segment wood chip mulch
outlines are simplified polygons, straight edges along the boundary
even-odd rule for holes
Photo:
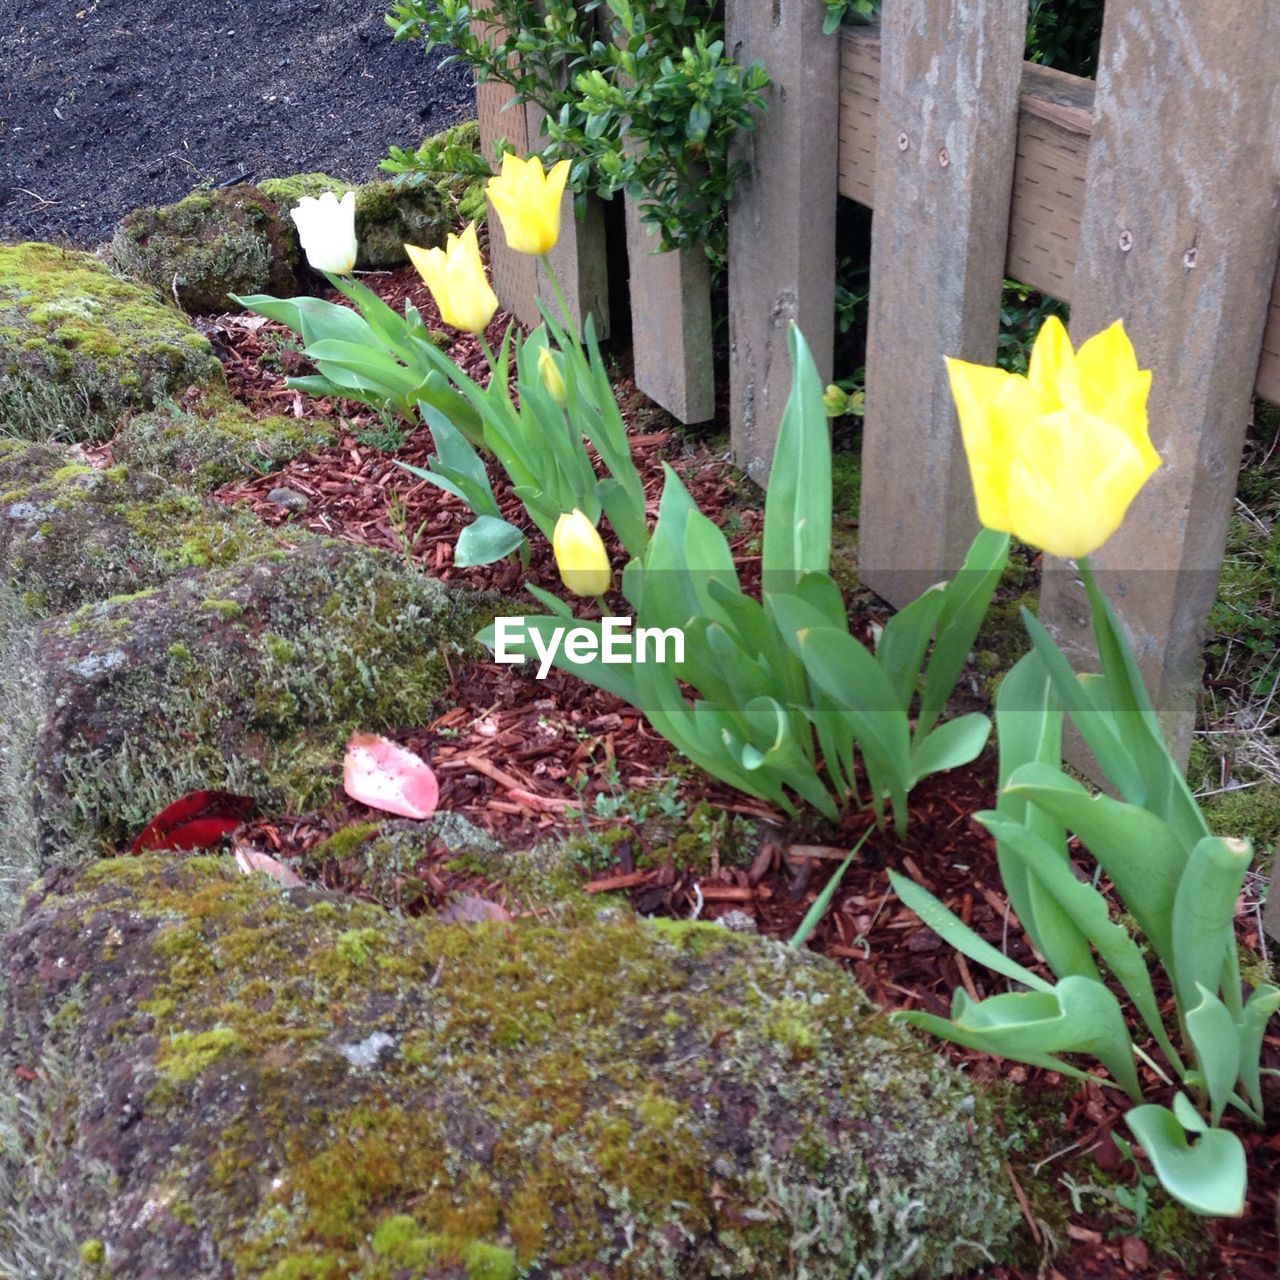
[[[595,817],[596,797],[665,787],[686,812],[702,800],[728,817],[723,845],[714,837],[703,870],[649,865],[643,825],[636,825],[613,849],[614,864],[583,873],[588,891],[625,891],[641,912],[716,918],[735,911],[768,936],[787,940],[870,817],[854,811],[839,827],[793,821],[684,767],[634,709],[559,671],[540,682],[490,662],[469,659],[455,664],[447,711],[429,725],[405,726],[392,735],[431,763],[441,783],[440,809],[462,814],[512,848],[615,826],[625,817]],[[230,484],[217,495],[224,502],[246,505],[271,525],[292,521],[322,533],[397,552],[437,577],[518,597],[527,581],[558,591],[554,561],[496,466],[491,475],[504,516],[531,532],[532,562],[460,570],[452,561],[452,545],[470,516],[460,503],[402,470],[397,461],[423,466],[434,448],[425,429],[390,451],[357,439],[383,425],[363,405],[311,401],[283,387],[283,375],[310,372],[278,326],[229,315],[205,320],[237,396],[256,412],[337,417],[346,432],[338,445],[295,458],[279,472]],[[808,945],[847,966],[871,998],[886,1008],[947,1012],[956,987],[978,998],[1004,988],[989,973],[971,966],[896,900],[884,868],[901,870],[929,888],[985,938],[1031,968],[1038,965],[1003,894],[992,841],[971,815],[994,804],[994,763],[990,752],[973,766],[925,781],[913,792],[909,835],[875,832],[852,867]],[[1044,1259],[1038,1268],[990,1268],[993,1280],[1145,1280],[1193,1274],[1190,1265],[1158,1255],[1128,1210],[1086,1198],[1064,1223],[1046,1224],[1025,1187],[1065,1176],[1081,1186],[1100,1176],[1133,1192],[1140,1180],[1112,1137],[1126,1133],[1115,1091],[963,1050],[945,1050],[976,1079],[1015,1084],[1017,1103],[1043,1116],[1044,1149],[1012,1154],[1008,1177]],[[623,379],[618,390],[653,514],[660,491],[662,461],[676,467],[702,510],[726,528],[746,587],[759,576],[752,545],[761,528],[757,496],[718,455],[678,433]],[[1276,1195],[1280,1185],[1280,1129],[1275,1120],[1263,1131],[1234,1126],[1249,1150],[1250,1199],[1243,1219],[1211,1223],[1196,1275],[1259,1280],[1277,1275]],[[417,912],[464,900],[518,913],[522,906],[504,885],[457,866],[443,846],[426,853],[402,908]],[[243,828],[241,838],[289,864],[341,827],[381,817],[336,792],[329,808],[303,817],[262,819]],[[364,277],[397,310],[409,296],[432,327],[439,314],[411,271]],[[1253,901],[1245,897],[1238,918],[1240,943],[1254,953],[1264,948]],[[327,887],[363,894],[358,867],[330,864],[318,874]],[[456,337],[450,352],[470,373],[481,374],[484,359],[474,338]],[[304,513],[289,513],[266,496],[275,488],[291,488],[309,502]],[[1280,1035],[1267,1036],[1263,1065],[1280,1069]],[[730,836],[754,822],[745,856]],[[1269,1079],[1270,1115],[1280,1116],[1280,1092]],[[859,630],[881,617],[873,607],[857,619]],[[1151,1096],[1167,1102],[1169,1091],[1152,1078]],[[498,342],[506,318],[499,316],[488,335]],[[1067,1183],[1059,1182],[1056,1196],[1069,1204]]]

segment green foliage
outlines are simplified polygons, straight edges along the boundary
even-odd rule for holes
[[[606,198],[624,189],[641,201],[642,218],[660,235],[662,249],[701,244],[715,262],[723,262],[727,238],[727,204],[745,165],[731,157],[730,139],[739,131],[752,128],[769,80],[761,66],[741,67],[726,55],[722,22],[708,0],[604,0],[577,7],[571,0],[475,0],[397,0],[387,18],[397,39],[423,38],[429,47],[448,46],[484,78],[510,84],[518,101],[533,103],[546,111],[544,160],[571,159],[570,183],[578,193],[593,191]],[[395,171],[434,170],[457,162],[460,174],[479,172],[476,158],[434,148],[418,153],[394,151],[386,164]],[[473,31],[472,21],[495,23],[501,34]]]
[[[1026,375],[1035,338],[1048,316],[1056,316],[1066,322],[1069,312],[1068,305],[1041,293],[1016,280],[1004,279],[999,334],[997,341],[996,365],[1010,372]]]
[[[1008,537],[986,531],[978,536],[965,567],[950,584],[935,587],[889,622],[873,656],[850,634],[843,598],[829,571],[832,517],[831,453],[821,384],[805,341],[793,326],[789,340],[795,379],[782,422],[766,500],[761,601],[742,592],[726,536],[696,506],[675,472],[667,466],[657,523],[644,554],[635,557],[623,573],[622,590],[640,627],[685,635],[684,659],[678,662],[638,661],[629,666],[575,661],[558,649],[555,664],[631,702],[693,763],[737,788],[792,812],[797,796],[833,819],[846,801],[857,800],[855,763],[859,758],[870,784],[869,803],[882,822],[888,799],[899,831],[906,826],[906,794],[922,776],[971,761],[983,747],[991,726],[981,714],[937,724],[962,669],[1008,552]],[[554,614],[523,620],[526,630],[547,638],[573,617],[566,605],[542,590],[530,589]],[[480,638],[492,647],[497,639],[492,627]],[[599,623],[576,623],[599,633]],[[689,703],[681,684],[697,694]]]
[[[1126,1119],[1169,1195],[1196,1212],[1211,1216],[1237,1214],[1243,1210],[1246,1175],[1244,1149],[1236,1135],[1218,1126],[1227,1107],[1261,1122],[1260,1054],[1265,1023],[1280,1006],[1280,989],[1263,982],[1244,1003],[1234,926],[1235,904],[1252,856],[1248,842],[1215,837],[1170,754],[1121,624],[1082,560],[1102,672],[1078,678],[1039,621],[1023,614],[1034,647],[1005,679],[997,701],[1001,788],[997,809],[976,816],[995,835],[1000,869],[1011,906],[1058,981],[1051,984],[990,946],[922,888],[890,871],[898,895],[933,929],[965,954],[1027,988],[975,1002],[961,989],[954,993],[951,1019],[916,1011],[904,1015],[909,1022],[960,1044],[1091,1079],[1058,1055],[1083,1052],[1098,1058],[1134,1104]],[[1068,714],[1119,798],[1090,792],[1060,769],[1064,716]],[[1111,882],[1120,906],[1146,938],[1145,952],[1126,927],[1112,920],[1107,899],[1072,867],[1067,834],[1077,838]],[[1171,1108],[1144,1102],[1135,1057],[1181,1085]],[[1166,1027],[1150,976],[1148,955],[1163,968],[1175,993],[1176,1028]],[[1124,989],[1141,1025],[1132,1031],[1102,971]],[[1145,1041],[1165,1059],[1162,1069],[1142,1046]]]
[[[596,337],[592,318],[588,316],[584,343],[544,312],[544,324],[524,338],[511,326],[494,361],[490,381],[484,389],[451,364],[451,376],[481,425],[477,436],[470,438],[433,405],[421,406],[438,450],[426,469],[405,465],[406,470],[464,501],[478,517],[459,537],[454,561],[461,565],[487,564],[527,545],[523,533],[502,517],[476,444],[493,455],[502,466],[534,524],[550,542],[560,515],[581,510],[594,525],[604,512],[629,554],[641,555],[648,539],[643,486],[631,455],[626,429]],[[539,360],[548,351],[563,378],[563,405],[544,382]],[[607,476],[599,478],[583,437],[604,464]],[[517,397],[511,396],[509,371],[515,359]]]

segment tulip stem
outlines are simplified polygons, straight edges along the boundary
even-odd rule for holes
[[[559,307],[566,332],[576,348],[580,348],[579,336],[563,290],[548,254],[543,253],[540,257]]]

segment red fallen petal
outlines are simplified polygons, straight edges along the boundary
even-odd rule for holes
[[[255,807],[255,799],[222,791],[200,790],[189,793],[165,808],[150,821],[134,841],[130,851],[135,854],[149,851],[206,849],[213,846],[251,816]]]
[[[437,806],[439,793],[437,780],[431,768],[414,753],[382,737],[356,732],[349,741],[344,762],[344,789],[350,798],[376,809],[413,819],[425,819],[433,814]]]

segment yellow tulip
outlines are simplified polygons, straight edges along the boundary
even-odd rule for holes
[[[567,390],[565,380],[559,364],[549,348],[543,347],[538,355],[538,369],[541,380],[546,390],[558,406],[564,408],[567,398]]]
[[[486,192],[497,213],[510,248],[518,252],[536,255],[546,254],[557,243],[560,226],[560,207],[570,165],[568,160],[559,161],[548,171],[544,171],[541,160],[536,156],[525,160],[508,151],[503,155],[501,174],[488,180]]]
[[[580,596],[593,597],[601,595],[610,587],[611,572],[606,550],[598,531],[583,512],[575,508],[571,513],[559,516],[553,535],[553,550],[562,581],[569,591]]]
[[[404,247],[414,266],[434,297],[445,324],[479,335],[486,329],[498,307],[498,300],[488,281],[480,254],[475,223],[469,223],[460,236],[449,234],[446,247],[427,250],[407,243]]]
[[[1099,547],[1117,530],[1136,494],[1162,462],[1150,441],[1146,405],[1152,374],[1139,368],[1133,347],[1119,320],[1074,351],[1062,322],[1051,316],[1036,338],[1026,376],[952,359],[946,361],[981,523],[1062,558],[1081,558]]]

